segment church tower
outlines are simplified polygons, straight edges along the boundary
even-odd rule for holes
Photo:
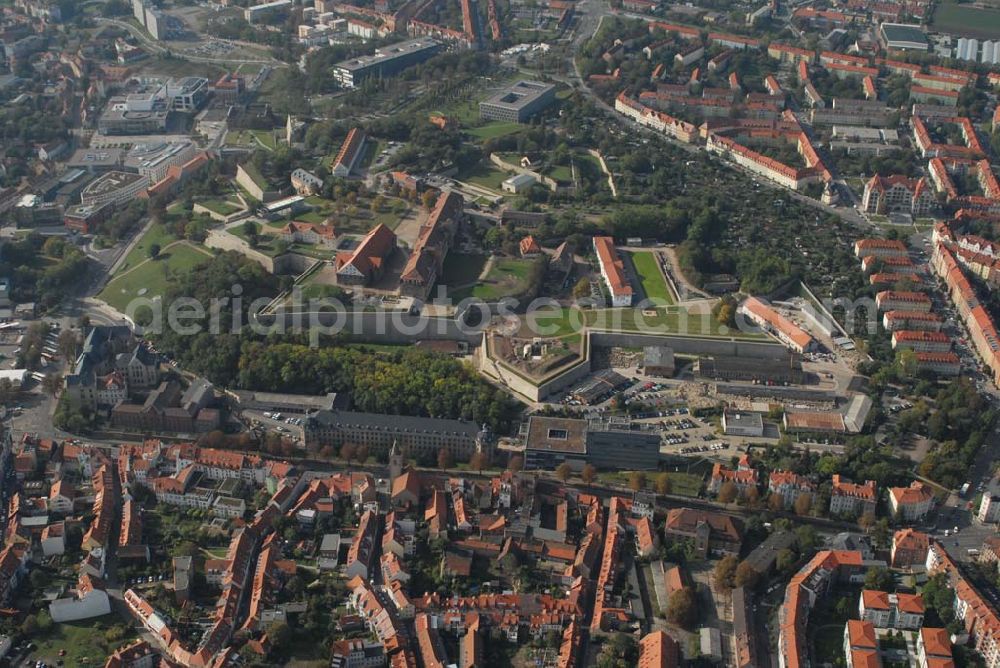
[[[403,455],[398,447],[398,443],[394,441],[389,454],[389,472],[390,484],[403,473]]]

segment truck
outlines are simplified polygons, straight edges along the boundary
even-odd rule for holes
[[[970,488],[971,484],[970,482],[965,482],[962,486],[959,492],[959,497],[963,497],[966,495]]]

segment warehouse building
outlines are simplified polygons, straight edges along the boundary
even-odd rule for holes
[[[921,29],[919,25],[884,23],[879,28],[878,38],[884,48],[888,51],[905,51],[909,50],[922,51],[928,51],[930,44],[925,33]]]
[[[705,357],[698,360],[695,365],[695,376],[700,379],[754,381],[762,383],[778,383],[801,384],[804,379],[800,355],[790,353],[780,357],[768,357],[762,358],[719,355],[712,357]]]

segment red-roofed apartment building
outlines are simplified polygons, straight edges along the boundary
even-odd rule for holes
[[[786,589],[783,602],[778,611],[779,637],[778,642],[779,668],[800,668],[809,664],[810,648],[807,643],[806,634],[810,612],[818,599],[823,596],[838,581],[858,582],[862,579],[865,568],[861,553],[856,551],[834,551],[826,550],[818,553],[801,569],[793,576]]]
[[[859,600],[859,617],[863,620],[871,623],[877,628],[888,628],[908,630],[916,630],[922,626],[925,609],[921,595],[902,593],[888,593],[883,591],[864,589]]]
[[[833,474],[832,479],[830,505],[830,514],[835,515],[860,515],[866,512],[874,512],[876,504],[877,491],[875,482],[870,480],[860,485],[843,478],[838,474]]]
[[[923,565],[926,561],[927,555],[931,540],[929,535],[910,528],[906,528],[895,532],[891,549],[891,565],[895,568],[906,568],[916,565]]]
[[[855,256],[859,258],[864,258],[869,256],[873,256],[881,258],[892,257],[908,257],[908,252],[905,242],[898,240],[891,240],[870,238],[856,240],[854,247]]]
[[[919,664],[922,668],[954,668],[955,664],[952,655],[950,636],[947,630],[943,628],[932,628],[926,627],[921,629],[920,633],[917,639],[917,649]]]
[[[644,636],[639,643],[639,657],[638,668],[676,668],[679,664],[679,650],[677,642],[664,631],[654,631]]]
[[[848,668],[880,668],[881,663],[874,626],[869,622],[857,620],[849,620],[845,626],[844,635],[844,651]]]
[[[768,489],[770,493],[779,495],[782,499],[785,507],[791,507],[802,494],[812,494],[816,488],[809,479],[789,471],[774,471],[770,473]]]
[[[720,463],[715,463],[712,472],[708,487],[708,491],[714,494],[718,494],[723,484],[730,482],[734,484],[739,494],[745,494],[748,490],[757,486],[758,482],[758,473],[756,469],[740,466],[736,471],[725,467]]]
[[[925,216],[936,204],[936,199],[933,191],[928,185],[926,177],[910,178],[900,175],[885,177],[875,175],[865,185],[862,203],[865,212],[876,214],[884,214],[888,212],[903,212],[918,216]]]
[[[815,346],[815,342],[810,335],[771,307],[755,297],[749,297],[739,306],[739,311],[745,315],[748,319],[767,331],[773,334],[788,347],[797,352],[802,353],[810,350]]]
[[[633,290],[625,274],[624,266],[611,237],[603,236],[598,236],[593,239],[594,248],[599,262],[602,276],[610,292],[613,306],[618,307],[624,307],[631,306],[633,297]]]
[[[933,503],[933,494],[921,481],[915,481],[908,487],[893,487],[889,489],[889,502],[892,513],[905,521],[913,522],[924,518],[931,508]]]

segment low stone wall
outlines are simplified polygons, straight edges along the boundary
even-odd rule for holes
[[[234,251],[261,265],[269,273],[281,275],[292,274],[300,274],[314,265],[318,260],[308,256],[296,253],[286,253],[278,256],[272,257],[258,250],[251,248],[248,242],[224,230],[211,230],[203,244],[207,247],[224,251]]]
[[[341,333],[348,338],[374,343],[395,344],[412,344],[417,338],[425,340],[464,341],[471,346],[480,343],[484,326],[462,328],[454,318],[431,317],[412,314],[402,311],[356,311],[336,313],[329,311],[316,312],[284,310],[279,306],[275,311],[260,314],[257,319],[261,324],[290,332],[294,327],[306,330],[310,328],[326,329],[331,333]]]
[[[228,215],[224,215],[210,209],[199,203],[195,202],[192,208],[192,212],[196,214],[204,214],[219,222],[226,223],[233,222],[249,216],[249,210],[243,209]]]

